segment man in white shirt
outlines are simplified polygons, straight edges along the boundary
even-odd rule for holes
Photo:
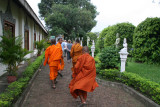
[[[66,56],[67,48],[67,44],[66,40],[64,40],[61,45],[62,46],[62,50],[64,55],[65,58]]]

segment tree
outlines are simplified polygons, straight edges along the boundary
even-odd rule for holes
[[[116,40],[116,34],[119,33],[120,38],[120,42],[119,46],[120,44],[120,49],[124,46],[122,45],[123,43],[124,38],[128,39],[127,40],[129,50],[131,48],[132,48],[133,41],[132,37],[133,39],[133,35],[135,27],[135,26],[130,23],[118,23],[118,24],[110,26],[104,29],[100,35],[100,38],[102,38],[103,36],[104,40],[104,45],[105,47],[108,46],[114,45]]]
[[[90,32],[85,35],[90,38],[90,42],[89,45],[93,45],[92,44],[93,39],[95,43],[97,41],[97,37],[96,33]]]
[[[64,34],[66,36],[71,36],[73,37],[77,36],[81,37],[83,36],[88,32],[96,25],[96,21],[93,19],[95,18],[97,14],[96,9],[94,5],[90,3],[90,0],[83,0],[79,1],[71,0],[49,0],[49,4],[48,2],[47,4],[48,0],[42,0],[40,4],[39,2],[39,6],[41,17],[45,17],[46,24],[52,34],[56,35],[60,34]]]
[[[143,62],[160,63],[160,53],[159,55],[160,51],[160,18],[154,17],[156,18],[148,18],[139,24],[135,30],[133,38],[134,55],[134,56],[137,62],[138,61]]]

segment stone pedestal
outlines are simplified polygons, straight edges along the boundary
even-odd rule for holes
[[[127,57],[129,53],[127,52],[119,52],[121,60],[121,72],[124,72],[125,70],[125,68]]]

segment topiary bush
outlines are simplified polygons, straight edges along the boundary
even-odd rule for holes
[[[109,47],[105,47],[102,51],[99,56],[99,59],[101,63],[100,62],[100,67],[101,69],[105,69],[116,68],[120,61],[118,50],[114,47],[116,46],[107,46]]]
[[[143,62],[160,63],[160,18],[156,18],[158,17],[154,18],[148,18],[142,22],[138,25],[134,32],[133,40],[134,56],[135,60],[138,61]]]
[[[127,39],[128,47],[129,51],[132,47],[133,41],[132,37],[133,38],[134,31],[135,27],[133,24],[129,23],[118,23],[118,24],[111,26],[110,26],[104,30],[107,31],[104,33],[106,33],[105,35],[104,46],[110,46],[114,44],[115,44],[116,38],[116,34],[119,33],[120,41],[119,46],[120,50],[123,46],[122,43],[123,45],[123,41],[125,37]]]

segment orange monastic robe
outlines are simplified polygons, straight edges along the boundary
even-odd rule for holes
[[[61,55],[61,63],[59,65],[58,70],[63,70],[64,68],[64,61]],[[63,54],[62,47],[60,43],[59,42],[55,45],[60,48],[60,51],[63,56]]]
[[[53,79],[57,78],[58,72],[58,67],[61,59],[62,53],[60,52],[60,48],[55,46],[56,45],[51,45],[53,46],[49,46],[46,50],[45,53],[45,57],[44,66],[47,64],[49,64],[50,70],[50,80],[55,80]]]
[[[72,59],[72,65],[73,63],[72,72],[74,72],[74,68],[77,61],[78,57],[82,55],[82,49],[83,47],[78,43],[76,44],[74,44],[71,49],[70,55]]]
[[[74,73],[75,77],[71,80],[70,85],[69,83],[70,92],[74,98],[76,98],[81,94],[85,99],[87,96],[87,92],[93,92],[96,87],[98,87],[98,85],[95,79],[96,79],[96,70],[94,58],[92,57],[87,53],[85,54],[84,54],[79,57],[75,66]]]

